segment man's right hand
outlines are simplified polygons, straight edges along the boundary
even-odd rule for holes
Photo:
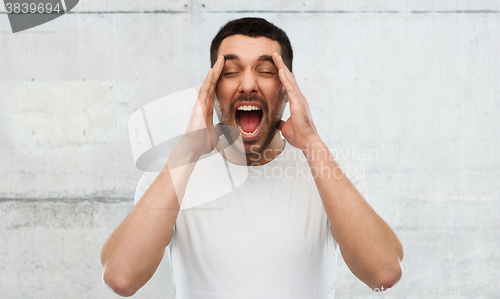
[[[154,181],[130,213],[108,238],[103,246],[101,254],[101,261],[103,268],[103,280],[116,293],[122,296],[131,296],[149,280],[156,270],[173,235],[173,230],[188,181],[195,164],[189,162],[196,162],[201,155],[211,152],[217,144],[219,135],[213,125],[213,107],[216,85],[224,64],[224,57],[219,57],[214,67],[210,69],[204,83],[200,89],[198,98],[192,112],[187,131],[177,146],[171,152],[166,170],[159,173]]]
[[[199,91],[197,100],[192,110],[190,119],[186,133],[183,137],[178,146],[181,151],[185,153],[192,153],[196,160],[202,155],[209,153],[216,147],[222,131],[219,123],[214,128],[213,121],[214,101],[216,86],[224,65],[224,57],[220,56],[214,65],[209,71],[205,80]]]

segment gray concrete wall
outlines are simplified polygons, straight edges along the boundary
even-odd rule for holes
[[[303,92],[309,100],[314,118],[321,135],[328,145],[339,150],[365,170],[371,204],[397,232],[405,248],[404,275],[396,289],[382,295],[367,292],[341,260],[338,271],[337,292],[341,298],[451,298],[456,290],[474,289],[477,295],[461,296],[475,298],[498,298],[500,294],[500,234],[498,178],[500,174],[499,116],[500,112],[500,3],[496,1],[250,1],[244,4],[231,1],[102,1],[81,1],[72,13],[30,30],[12,35],[4,7],[0,8],[0,130],[0,291],[2,298],[117,298],[102,284],[99,253],[104,240],[132,208],[133,191],[141,172],[135,169],[128,140],[127,121],[132,112],[160,97],[201,83],[209,67],[208,50],[212,38],[226,21],[245,16],[261,16],[278,25],[288,33],[295,51],[294,70]],[[164,260],[152,279],[134,298],[173,298],[168,265]],[[485,295],[484,286],[497,290]]]

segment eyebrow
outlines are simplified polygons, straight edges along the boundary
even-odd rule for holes
[[[258,59],[257,61],[266,61],[270,62],[274,65],[275,65],[271,55],[261,55]],[[232,60],[239,60],[239,58],[237,55],[233,54],[225,54],[224,57],[225,61]]]

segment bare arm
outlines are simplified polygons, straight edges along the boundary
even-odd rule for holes
[[[336,162],[332,159],[327,147],[319,141],[316,145],[311,145],[309,151],[305,154],[313,175],[331,226],[331,231],[341,250],[343,258],[354,275],[373,289],[377,288],[381,290],[390,288],[399,281],[402,271],[400,263],[403,258],[403,248],[397,236],[389,226],[371,207],[352,184],[349,179],[342,171]]]
[[[165,248],[169,243],[174,233],[173,228],[177,218],[184,193],[189,179],[197,161],[201,155],[209,152],[214,149],[221,134],[213,125],[213,103],[216,84],[225,60],[221,57],[209,72],[199,94],[198,99],[192,112],[188,130],[180,142],[173,150],[163,171],[158,176],[141,199],[118,227],[113,231],[104,244],[101,253],[101,262],[103,269],[103,280],[114,292],[122,296],[132,296],[152,277],[163,257]]]
[[[403,257],[403,248],[397,236],[387,224],[371,207],[352,184],[332,158],[330,152],[319,136],[314,124],[306,98],[302,95],[293,75],[284,64],[282,58],[275,52],[272,59],[279,70],[279,77],[287,92],[291,115],[287,122],[281,121],[280,128],[283,135],[290,144],[302,150],[307,159],[331,226],[331,231],[341,250],[343,258],[353,274],[373,289],[378,288],[390,288],[399,280],[402,274],[401,261]]]
[[[167,166],[158,176],[145,194],[119,226],[113,231],[104,244],[101,254],[101,261],[103,268],[103,280],[114,292],[122,296],[131,296],[151,278],[163,258],[165,248],[173,237],[173,229],[180,207],[180,202],[177,197],[171,174]],[[195,164],[188,164],[189,166],[183,168],[185,177],[189,177]]]

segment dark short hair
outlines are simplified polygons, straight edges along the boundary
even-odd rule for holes
[[[261,18],[246,17],[246,18],[237,19],[229,22],[221,28],[211,43],[210,52],[211,66],[214,65],[218,57],[218,52],[220,45],[225,38],[230,36],[239,34],[251,37],[266,37],[276,41],[280,44],[282,52],[281,55],[285,64],[291,72],[292,70],[293,51],[289,39],[284,31],[273,24]]]

